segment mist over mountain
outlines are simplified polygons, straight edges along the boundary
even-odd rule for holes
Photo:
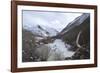
[[[55,29],[56,30],[59,32],[61,32],[68,24],[68,23],[72,22],[75,18],[82,15],[84,13],[76,13],[70,12],[66,12],[62,11],[62,12],[57,11],[59,12],[53,11],[37,11],[33,10],[29,11],[25,10],[22,12],[23,16],[23,28],[25,26],[29,27],[37,25],[40,25],[41,27],[44,26]]]

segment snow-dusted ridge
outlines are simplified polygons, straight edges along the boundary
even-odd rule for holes
[[[23,28],[32,32],[33,34],[38,35],[44,37],[51,36],[49,37],[53,36],[56,36],[58,33],[59,32],[55,29],[41,25],[36,25],[32,26],[28,25],[29,26],[23,26]]]

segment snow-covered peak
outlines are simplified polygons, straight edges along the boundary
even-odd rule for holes
[[[55,29],[41,25],[25,25],[27,26],[23,26],[23,28],[28,30],[32,32],[33,34],[38,35],[43,37],[52,36],[56,36],[58,33],[59,32]]]

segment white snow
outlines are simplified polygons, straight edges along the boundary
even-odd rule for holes
[[[35,34],[46,37],[49,36],[56,36],[58,32],[58,31],[52,28],[41,25],[25,25],[27,26],[23,26],[23,28],[28,30],[32,32],[34,34]],[[37,27],[40,26],[42,28]],[[47,32],[49,33],[46,33]]]
[[[67,44],[66,46],[65,43],[60,39],[56,39],[53,43],[47,44],[52,50],[55,50],[55,53],[59,53],[63,55],[65,57],[70,57],[75,53],[73,52],[68,50],[67,46],[66,48]],[[69,48],[69,45],[68,46]]]
[[[41,25],[41,27],[45,30],[43,31],[48,32],[50,33],[46,35],[48,36],[55,36],[59,33],[58,32],[56,29],[49,27]]]

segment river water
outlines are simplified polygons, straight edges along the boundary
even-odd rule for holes
[[[49,60],[52,60],[55,59],[56,56],[55,55],[59,55],[59,57],[60,59],[63,59],[67,57],[71,57],[74,54],[74,52],[68,50],[69,44],[66,44],[61,39],[57,39],[52,43],[47,44],[49,48],[50,47],[51,49],[50,57]],[[61,58],[60,57],[61,57]],[[57,59],[57,58],[56,59]]]

